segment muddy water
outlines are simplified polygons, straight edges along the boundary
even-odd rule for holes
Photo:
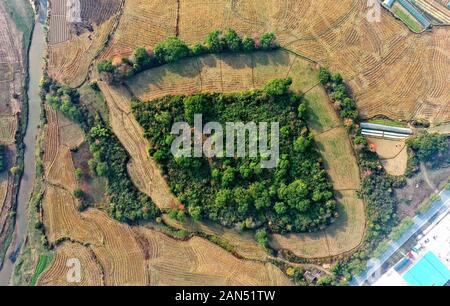
[[[20,249],[25,239],[27,230],[28,222],[27,213],[29,200],[31,196],[35,174],[35,157],[36,137],[38,133],[38,125],[40,121],[40,116],[41,110],[39,92],[39,83],[42,77],[44,61],[43,60],[45,48],[45,31],[44,27],[47,11],[47,0],[40,0],[41,4],[34,31],[29,54],[29,78],[28,91],[29,107],[28,124],[24,141],[25,146],[24,167],[24,173],[21,182],[18,197],[16,220],[16,226],[13,239],[6,256],[2,270],[0,272],[0,285],[8,285],[11,275],[15,258],[20,251]]]

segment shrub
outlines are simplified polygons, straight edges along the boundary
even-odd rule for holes
[[[277,47],[276,41],[276,37],[274,33],[268,32],[270,33],[264,33],[261,37],[261,48],[267,50],[272,49]]]
[[[114,73],[115,69],[111,61],[107,60],[101,60],[97,65],[98,72]]]
[[[223,51],[226,45],[226,44],[222,36],[222,32],[218,30],[216,30],[207,34],[207,36],[205,42],[206,47],[208,48],[211,53],[219,53]]]
[[[288,79],[277,79],[269,81],[264,88],[264,91],[268,94],[274,96],[281,96],[287,94],[292,83],[292,79],[290,78],[286,78]]]
[[[226,45],[228,49],[229,50],[233,52],[238,52],[242,50],[242,40],[235,30],[231,29],[229,29],[225,32],[224,36],[224,40]]]
[[[255,40],[250,37],[245,37],[242,41],[242,45],[243,51],[247,52],[251,52],[255,50],[256,48]]]

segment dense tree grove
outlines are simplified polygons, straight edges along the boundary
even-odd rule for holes
[[[402,184],[402,181],[388,175],[385,171],[376,153],[372,152],[368,146],[368,142],[361,133],[361,129],[358,124],[360,120],[355,101],[350,97],[342,77],[340,74],[332,74],[326,68],[321,68],[319,74],[319,79],[321,83],[327,91],[332,102],[342,118],[353,141],[362,175],[362,182],[359,194],[365,201],[367,224],[366,233],[363,244],[357,252],[347,259],[339,261],[333,268],[334,277],[329,279],[329,283],[337,283],[338,280],[348,281],[355,275],[363,271],[372,252],[378,245],[390,232],[397,222],[396,213],[397,201],[394,195],[394,188]]]
[[[168,96],[149,103],[133,101],[133,113],[145,130],[145,135],[150,141],[149,154],[159,162],[168,178],[171,189],[185,206],[181,211],[171,212],[174,217],[182,218],[186,212],[194,219],[207,218],[228,226],[239,225],[243,228],[255,228],[263,225],[274,232],[298,232],[315,230],[332,222],[335,217],[335,204],[332,186],[320,163],[320,157],[315,147],[313,138],[305,124],[304,104],[302,96],[289,91],[290,79],[270,81],[263,90],[244,92],[234,94],[204,93],[191,96]],[[262,169],[261,162],[262,156],[239,158],[201,158],[174,157],[170,151],[174,138],[171,132],[174,122],[186,122],[192,125],[194,114],[203,114],[203,122],[239,122],[248,123],[271,122],[279,122],[280,130],[280,159],[276,169]],[[246,137],[247,145],[251,139]],[[264,240],[261,233],[260,242]]]
[[[134,50],[132,58],[124,58],[120,64],[114,65],[110,60],[102,60],[97,65],[97,69],[102,75],[104,79],[110,82],[119,82],[124,79],[132,76],[144,70],[169,63],[173,63],[190,56],[197,56],[208,53],[213,54],[225,52],[231,52],[235,53],[242,52],[250,52],[258,50],[271,50],[279,47],[277,43],[275,34],[271,33],[263,33],[260,38],[254,38],[247,36],[242,38],[234,29],[229,29],[225,31],[217,30],[208,33],[203,44],[199,43],[189,46],[179,38],[175,37],[170,37],[159,43],[155,46],[154,50],[149,50],[139,47]]]
[[[0,144],[0,173],[4,171],[5,171],[6,167],[6,147],[7,146]]]
[[[107,190],[112,216],[120,221],[132,223],[141,220],[150,220],[155,218],[160,212],[149,197],[139,192],[130,180],[127,170],[128,156],[125,150],[111,130],[104,125],[99,118],[96,123],[89,131],[87,138],[93,158],[89,163],[90,170],[97,175],[106,177],[108,180]]]
[[[449,140],[447,136],[438,134],[437,133],[431,134],[426,132],[417,135],[407,140],[407,144],[411,154],[412,163],[423,162],[430,165],[434,168],[446,164],[450,164],[450,153],[449,155],[450,145]]]

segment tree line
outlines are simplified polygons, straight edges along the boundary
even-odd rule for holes
[[[173,63],[185,58],[193,56],[199,56],[205,54],[216,54],[226,52],[238,53],[243,52],[251,52],[259,50],[271,50],[279,47],[274,33],[264,33],[260,37],[254,38],[248,36],[242,37],[234,29],[229,29],[225,31],[216,30],[209,33],[206,37],[204,43],[199,43],[189,46],[183,41],[177,37],[170,37],[157,44],[152,51],[141,47],[135,49],[131,58],[123,58],[120,63],[114,64],[109,60],[102,60],[97,65],[97,69],[104,79],[110,82],[119,82],[147,69],[163,65],[169,63]]]
[[[290,90],[292,79],[271,80],[262,90],[246,91],[234,94],[212,93],[204,93],[187,96],[172,96],[164,97],[148,103],[135,100],[132,104],[133,113],[145,131],[145,136],[150,142],[149,154],[160,164],[168,179],[170,188],[183,204],[181,208],[171,211],[170,216],[182,220],[187,215],[197,220],[206,219],[212,220],[226,226],[238,226],[242,229],[261,229],[257,234],[257,241],[263,245],[267,244],[267,231],[280,233],[313,231],[324,227],[333,222],[336,216],[336,204],[331,183],[323,167],[312,136],[306,125],[306,108],[303,96]],[[280,159],[275,169],[263,169],[260,164],[263,157],[228,158],[198,158],[174,157],[170,150],[174,138],[171,134],[171,128],[175,122],[192,122],[194,114],[202,114],[205,122],[280,122]]]

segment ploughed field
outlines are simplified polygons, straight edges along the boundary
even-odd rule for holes
[[[287,285],[291,282],[279,269],[269,263],[262,263],[239,259],[216,245],[204,239],[196,237],[186,241],[176,240],[149,228],[128,226],[110,218],[106,213],[93,207],[81,213],[78,207],[79,203],[73,195],[73,191],[80,186],[74,174],[74,164],[70,149],[84,136],[79,128],[68,128],[68,120],[49,107],[45,107],[48,121],[44,129],[44,163],[45,175],[44,179],[45,189],[42,205],[42,217],[48,242],[56,247],[54,259],[38,280],[38,285],[195,285]],[[68,260],[76,258],[81,266],[80,282],[73,283],[66,277],[69,271]]]
[[[419,119],[441,122],[450,120],[448,89],[450,82],[447,76],[450,64],[446,50],[450,48],[449,28],[436,26],[432,31],[416,35],[386,10],[381,9],[379,22],[366,17],[371,13],[365,2],[356,0],[328,1],[300,0],[232,0],[205,1],[189,0],[126,0],[119,18],[111,23],[118,21],[117,26],[96,27],[88,47],[86,35],[74,36],[60,47],[54,47],[50,59],[50,73],[60,81],[77,86],[87,76],[89,63],[100,53],[100,57],[112,59],[130,55],[134,48],[140,46],[150,49],[165,38],[176,35],[191,44],[200,40],[212,30],[231,27],[243,34],[251,35],[268,31],[275,32],[281,45],[287,49],[328,67],[332,70],[341,72],[353,91],[362,115],[368,117],[383,115],[402,120]],[[105,49],[99,41],[104,41],[108,33],[112,36]]]

